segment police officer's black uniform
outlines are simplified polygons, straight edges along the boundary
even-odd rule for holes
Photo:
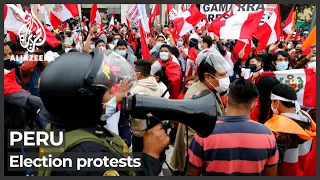
[[[104,128],[100,120],[102,112],[102,99],[105,93],[112,87],[119,77],[123,77],[128,70],[126,65],[122,64],[125,60],[122,61],[118,55],[114,55],[112,60],[106,60],[106,54],[111,54],[115,52],[109,51],[105,53],[95,48],[91,54],[84,54],[76,52],[68,53],[61,56],[51,63],[42,73],[41,78],[39,92],[44,105],[39,114],[45,120],[50,123],[50,129],[64,129],[67,133],[79,128],[98,137],[104,136],[111,137],[115,135]],[[60,157],[64,157],[69,152],[78,152],[91,154],[99,154],[99,156],[110,156],[113,152],[103,144],[97,142],[85,141],[76,145],[62,153]],[[112,168],[105,168],[97,171],[93,168],[82,171],[62,171],[51,169],[51,174],[46,176],[114,176],[120,175],[127,176],[129,172],[114,171]],[[161,170],[161,162],[153,157],[143,153],[142,158],[142,172],[135,172],[136,175],[151,176],[157,176]],[[112,72],[110,66],[104,66],[108,63],[114,65],[118,65],[123,69],[117,74]]]

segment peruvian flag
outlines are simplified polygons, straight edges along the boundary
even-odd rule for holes
[[[261,50],[265,49],[266,46],[280,40],[280,39],[282,35],[281,21],[280,12],[280,7],[278,4],[276,8],[274,11],[271,16],[259,29],[254,32],[254,36],[256,37],[259,42],[259,44],[256,50],[256,52],[260,52]]]
[[[78,4],[54,4],[51,12],[50,13],[50,17],[52,25],[54,28],[55,29],[63,22],[71,18],[79,16]]]
[[[169,18],[169,20],[173,20],[178,17],[179,13],[174,9],[172,4],[167,4],[167,14]]]
[[[192,64],[197,64],[195,63],[198,55],[196,50],[195,47],[193,47],[189,49],[188,54],[188,58],[186,64],[185,76],[184,79],[186,79],[190,76],[192,76],[196,75],[196,67],[191,65]]]
[[[152,25],[156,18],[156,17],[160,15],[160,4],[155,4],[152,9],[152,11],[150,15],[149,22],[148,21],[149,25],[150,30],[152,29]]]
[[[20,28],[23,26],[24,26],[24,20],[22,16],[18,13],[16,9],[10,6],[7,5],[9,4],[4,4],[4,28],[5,30],[17,33],[19,33]],[[22,11],[22,9],[19,9],[17,5],[14,5],[16,8]]]
[[[103,30],[104,28],[104,23],[102,21],[100,14],[98,10],[97,4],[93,4],[90,12],[91,21],[90,23],[91,25],[96,24],[100,24],[100,29]]]
[[[313,69],[309,69],[305,68],[306,69],[298,69],[282,71],[266,72],[262,72],[260,78],[259,76],[259,80],[262,76],[267,75],[269,75],[277,78],[280,82],[280,83],[289,85],[294,88],[297,93],[297,96],[299,104],[303,106],[314,108],[316,107],[316,74]]]
[[[239,55],[242,51],[244,54],[243,59],[242,57],[242,62],[246,62],[246,61],[248,58],[251,51],[251,45],[252,41],[250,40],[244,39],[241,39],[237,40],[237,41],[233,50],[234,53],[239,56]]]
[[[140,21],[140,36],[141,44],[141,48],[142,54],[141,52],[143,59],[149,60],[148,59],[151,57],[150,54],[146,40],[147,37],[145,33],[144,29],[142,25],[141,18]]]
[[[206,23],[208,21],[205,15],[201,13],[198,9],[194,3],[188,10],[184,12],[176,18],[175,18],[173,22],[174,22],[175,30],[177,31],[177,35],[181,37],[186,34],[203,19],[205,19]]]
[[[180,12],[184,12],[185,6],[184,4],[179,4],[179,8]]]
[[[146,34],[150,34],[151,32],[149,28],[149,26],[148,22],[149,22],[146,9],[145,4],[136,4],[138,8],[139,16],[140,16],[142,25],[144,29],[144,31]]]
[[[40,13],[43,15],[45,20],[45,24],[47,24],[51,26],[52,26],[50,19],[49,14],[47,10],[47,9],[44,4],[37,4],[37,8],[36,10],[37,14]]]
[[[210,27],[209,31],[212,32],[222,39],[247,39],[251,40],[253,32],[255,31],[259,24],[264,13],[264,11],[258,11],[260,12],[248,13],[237,13],[237,15],[229,17],[227,20],[220,21],[213,23]]]
[[[114,12],[113,10],[111,18],[108,29],[109,32],[112,31],[113,28],[115,24],[114,19]]]
[[[296,20],[296,12],[294,10],[295,8],[293,7],[289,15],[286,20],[285,19],[283,31],[288,35],[293,33],[294,31],[295,24]]]

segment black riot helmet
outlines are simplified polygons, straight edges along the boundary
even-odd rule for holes
[[[102,101],[104,94],[118,82],[125,77],[129,77],[133,81],[137,80],[134,70],[128,62],[121,56],[110,50],[103,52],[96,48],[89,54],[85,54],[77,52],[66,53],[58,57],[45,68],[41,75],[40,80],[39,93],[44,106],[40,111],[39,116],[50,123],[62,126],[84,126],[98,123],[102,114],[103,105]]]
[[[214,48],[211,48],[209,51],[198,55],[198,59],[197,57],[196,62],[198,64],[198,68],[197,68],[199,79],[202,81],[204,81],[204,75],[206,72],[209,73],[214,76],[216,72],[220,73],[224,73],[228,71],[233,68],[231,66],[221,54],[219,51]]]

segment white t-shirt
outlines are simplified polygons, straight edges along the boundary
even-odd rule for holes
[[[161,91],[161,96],[167,89],[167,87],[161,80],[158,84],[160,85]],[[169,91],[167,91],[164,97],[165,98],[169,99],[170,96]]]

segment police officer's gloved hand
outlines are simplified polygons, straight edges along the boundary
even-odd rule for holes
[[[147,154],[157,159],[159,159],[160,153],[166,148],[169,143],[170,139],[169,137],[163,128],[162,124],[158,124],[151,129],[145,133],[144,140],[144,146],[143,153]]]

